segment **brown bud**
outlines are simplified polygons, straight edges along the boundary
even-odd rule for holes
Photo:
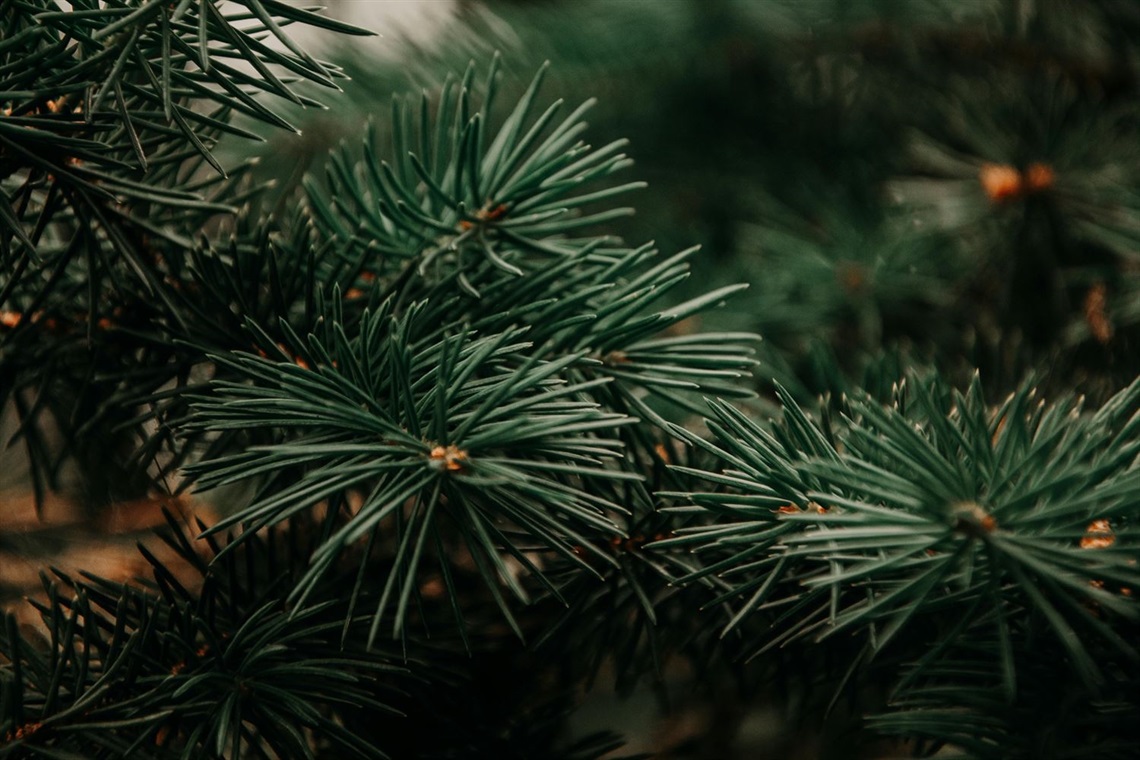
[[[1084,300],[1085,320],[1093,337],[1101,344],[1106,344],[1112,339],[1114,332],[1114,327],[1107,314],[1107,286],[1102,282],[1097,282],[1089,289]]]
[[[1055,172],[1049,165],[1040,162],[1036,162],[1029,165],[1026,169],[1023,176],[1025,191],[1031,193],[1042,192],[1052,188],[1056,180],[1056,176]]]
[[[1015,167],[1008,165],[987,163],[982,166],[979,172],[979,180],[988,198],[995,203],[1004,203],[1017,197],[1023,192],[1023,185],[1022,176]]]
[[[468,457],[467,452],[454,445],[443,446],[437,445],[431,451],[429,456],[431,460],[442,462],[443,469],[452,472],[457,472],[463,470],[463,462],[467,461]]]
[[[1115,542],[1115,535],[1110,523],[1107,519],[1096,519],[1088,527],[1085,534],[1080,541],[1080,547],[1083,549],[1101,549],[1111,547]]]

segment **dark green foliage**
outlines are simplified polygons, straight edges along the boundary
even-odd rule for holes
[[[504,562],[503,550],[558,597],[529,553],[548,548],[590,574],[598,573],[579,553],[608,565],[615,560],[597,545],[624,534],[619,517],[651,506],[640,480],[662,434],[638,421],[666,422],[649,403],[655,396],[692,406],[679,390],[743,395],[730,381],[747,372],[750,335],[732,333],[655,337],[693,314],[717,305],[737,288],[726,288],[656,313],[651,307],[687,276],[687,252],[659,261],[652,248],[614,248],[606,238],[567,239],[564,233],[599,219],[543,206],[618,168],[623,161],[574,141],[581,130],[572,118],[544,135],[547,116],[529,124],[530,90],[498,131],[481,159],[486,105],[471,113],[469,72],[462,86],[445,85],[434,128],[425,101],[418,130],[425,160],[407,152],[400,137],[394,152],[410,156],[398,175],[366,145],[364,161],[350,172],[346,156],[333,162],[329,192],[311,184],[307,196],[336,256],[358,262],[353,297],[344,301],[334,288],[328,313],[318,319],[307,341],[282,324],[288,338],[276,349],[269,334],[251,322],[255,343],[280,358],[214,356],[219,378],[193,409],[192,431],[299,431],[296,435],[191,466],[203,488],[265,476],[259,497],[217,527],[242,524],[252,531],[352,489],[365,496],[350,525],[329,537],[295,598],[307,598],[311,582],[347,548],[396,531],[396,565],[375,612],[373,636],[390,604],[394,634],[402,635],[422,562],[435,565],[459,544],[470,555],[509,621],[522,634],[499,594],[499,578],[523,601],[530,595]],[[499,187],[494,179],[504,162],[518,175],[510,187]],[[595,201],[631,187],[627,185],[574,196]],[[446,573],[447,592],[463,626],[458,595]],[[407,117],[397,101],[397,123]]]
[[[1139,631],[1137,301],[1136,9],[1128,2],[887,1],[462,4],[421,94],[391,96],[421,64],[322,63],[289,40],[293,23],[354,35],[362,30],[274,0],[55,3],[0,0],[0,399],[13,410],[37,495],[70,485],[91,509],[124,497],[197,491],[224,511],[216,522],[163,531],[172,553],[142,548],[154,578],[124,585],[86,574],[45,582],[41,634],[8,621],[0,634],[0,757],[417,757],[604,758],[623,742],[609,731],[567,731],[588,689],[651,690],[662,705],[697,700],[714,715],[692,752],[726,753],[752,699],[838,755],[998,758],[1136,757]],[[306,127],[306,147],[321,143],[314,94],[342,85],[337,137],[364,126],[327,156],[224,167],[233,144]],[[523,34],[514,77],[490,49],[510,44]],[[573,103],[545,103],[539,88],[550,77]],[[651,184],[621,178],[633,161]],[[621,204],[637,189],[642,216]]]
[[[871,717],[868,722],[875,731],[917,738],[916,754],[921,757],[1020,758],[1134,758],[1139,737],[1134,719],[1138,708],[1135,690],[1135,665],[1130,663],[1121,668],[1119,661],[1105,661],[1118,669],[1107,682],[1093,692],[1069,674],[1059,673],[1055,663],[1065,660],[1065,653],[1047,641],[1025,637],[1015,637],[1014,661],[1018,672],[1018,690],[1013,700],[1002,690],[1001,675],[992,668],[994,654],[1002,645],[993,635],[983,632],[954,647],[938,662],[921,663],[921,676],[909,671],[888,713]]]
[[[331,747],[342,756],[385,757],[384,751],[345,730],[341,722],[355,711],[384,711],[407,670],[382,652],[345,643],[366,619],[346,617],[346,600],[326,592],[326,601],[303,611],[289,611],[280,597],[280,587],[296,580],[303,569],[304,539],[293,526],[250,541],[211,566],[210,561],[226,544],[211,541],[207,555],[193,545],[184,528],[173,523],[165,538],[189,572],[178,578],[148,552],[157,587],[150,591],[91,578],[45,581],[51,600],[42,610],[50,641],[18,632],[13,618],[9,618],[0,645],[10,663],[2,673],[4,757],[218,757],[271,752],[288,757],[315,757],[315,747]]]
[[[287,85],[291,77],[333,86],[338,67],[318,62],[288,41],[284,53],[263,44],[263,32],[287,42],[282,26],[300,22],[353,33],[362,31],[273,0],[252,0],[221,10],[213,2],[81,2],[67,12],[46,1],[5,0],[0,8],[0,255],[4,267],[0,304],[7,318],[0,332],[0,399],[17,407],[37,489],[58,484],[58,470],[68,458],[77,459],[87,476],[85,499],[96,504],[146,490],[147,474],[122,472],[122,460],[132,458],[138,404],[173,378],[185,378],[186,366],[170,366],[180,357],[169,349],[170,329],[187,323],[186,307],[179,297],[185,260],[199,231],[211,227],[244,198],[210,153],[222,133],[253,134],[230,123],[235,112],[279,126],[289,125],[251,93],[264,91],[302,103]],[[61,449],[51,444],[51,428],[57,426],[65,443]],[[145,447],[140,455],[144,468],[157,452]],[[273,76],[271,66],[289,73]],[[241,70],[250,63],[258,75]]]
[[[911,377],[886,406],[871,398],[845,399],[840,417],[809,418],[785,395],[783,421],[768,429],[721,401],[713,405],[709,426],[716,439],[710,443],[679,428],[675,432],[719,457],[723,470],[687,472],[719,487],[713,491],[688,495],[689,504],[666,511],[701,512],[717,518],[711,524],[679,529],[677,536],[650,547],[690,546],[707,559],[685,581],[715,573],[732,584],[720,598],[736,612],[724,631],[751,623],[753,657],[799,639],[822,643],[854,637],[862,647],[850,668],[869,668],[879,661],[915,660],[906,677],[895,681],[893,703],[907,713],[883,716],[876,726],[962,745],[963,732],[949,731],[942,717],[966,706],[985,713],[971,698],[982,687],[958,678],[953,656],[965,649],[971,665],[1014,711],[1029,709],[1046,689],[1056,701],[1075,691],[1099,699],[1102,690],[1120,699],[1140,674],[1134,641],[1140,609],[1132,591],[1140,581],[1136,564],[1138,383],[1119,393],[1092,415],[1068,398],[1048,405],[1027,385],[996,407],[987,406],[978,378],[964,396],[934,381]],[[1022,741],[1016,716],[993,724],[996,757]],[[1031,674],[1048,667],[1056,684]]]
[[[771,362],[808,377],[821,344],[839,357],[838,368],[854,379],[882,348],[915,350],[962,384],[975,366],[983,368],[991,401],[1015,387],[1027,371],[1036,371],[1050,389],[1069,390],[1068,377],[1100,402],[1137,372],[1134,329],[1135,149],[1137,78],[1132,43],[1140,19],[1131,3],[1104,0],[1077,7],[1065,2],[820,2],[713,0],[618,6],[605,2],[472,4],[443,31],[448,43],[420,57],[419,71],[505,46],[517,49],[511,60],[558,60],[552,75],[564,90],[604,96],[596,117],[602,131],[638,136],[631,150],[650,186],[638,203],[638,217],[614,221],[616,228],[661,241],[699,240],[707,246],[696,271],[704,282],[752,282],[749,303],[718,318],[717,326],[759,330],[770,343]],[[986,165],[1024,172],[1039,164],[1052,179],[994,202],[980,177]],[[368,90],[404,81],[408,71],[352,65],[365,104]],[[1104,318],[1094,329],[1086,320],[1090,296]],[[828,387],[813,385],[801,401]]]
[[[562,742],[565,697],[536,710],[526,726],[506,725],[540,682],[528,680],[465,717],[459,707],[476,692],[465,662],[439,680],[417,659],[433,634],[432,661],[500,652],[501,614],[520,637],[554,641],[545,610],[592,579],[654,620],[644,583],[661,584],[659,573],[635,573],[611,548],[654,516],[645,477],[662,478],[668,415],[697,404],[692,392],[747,396],[733,381],[748,374],[753,335],[665,333],[740,289],[727,287],[667,308],[659,303],[687,277],[691,250],[669,257],[588,231],[628,209],[592,209],[640,184],[597,184],[628,165],[619,141],[597,150],[582,142],[584,107],[555,122],[558,105],[535,112],[539,76],[498,128],[489,109],[497,77],[492,65],[483,102],[474,100],[473,69],[413,113],[396,99],[393,156],[382,162],[371,139],[358,159],[346,150],[330,164],[328,183],[307,182],[307,205],[281,220],[265,212],[259,189],[245,182],[197,180],[215,136],[187,113],[204,99],[216,102],[218,130],[233,111],[284,123],[243,91],[255,81],[287,99],[292,92],[264,68],[268,63],[325,84],[336,71],[301,54],[263,52],[254,29],[232,27],[212,4],[151,5],[98,8],[66,18],[80,34],[115,40],[125,64],[83,85],[89,115],[72,112],[66,124],[103,137],[131,191],[104,197],[109,178],[55,172],[13,147],[3,158],[29,157],[30,167],[6,169],[10,267],[4,286],[6,361],[11,396],[22,406],[29,386],[42,399],[21,410],[31,460],[47,486],[62,463],[91,451],[86,496],[100,502],[97,476],[115,484],[111,496],[196,482],[200,489],[252,480],[254,496],[202,535],[214,559],[204,561],[181,532],[170,537],[179,561],[153,561],[157,590],[70,578],[44,609],[48,647],[10,628],[4,641],[6,750],[57,757],[94,747],[105,756],[314,756],[325,751],[370,756],[415,751],[374,732],[361,715],[387,709],[439,738],[426,752],[443,757],[484,752],[546,757],[560,745],[568,757],[594,757],[613,748],[612,736]],[[381,652],[394,641],[421,687],[382,700],[396,673]],[[635,625],[627,649],[641,675],[656,634]],[[51,29],[65,18],[21,5],[15,25]],[[254,3],[248,9],[272,36],[278,32],[264,10],[313,21],[302,12]],[[157,128],[134,141],[151,99],[165,107]],[[157,70],[131,99],[98,96]],[[194,567],[202,581],[190,589],[177,579],[180,562]],[[220,63],[229,56],[253,62],[257,79]],[[74,311],[60,311],[76,295],[88,311],[82,331]],[[41,439],[49,421],[61,428],[62,450]],[[524,603],[541,596],[536,615],[508,602],[504,588]],[[579,668],[546,669],[572,687]],[[71,230],[73,243],[50,249],[56,230]],[[455,705],[452,714],[430,715],[425,704]],[[85,203],[52,206],[53,192]],[[14,107],[42,117],[39,104]]]

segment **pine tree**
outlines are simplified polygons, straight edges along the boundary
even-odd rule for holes
[[[1135,267],[1135,12],[1129,3],[892,2],[604,4],[462,7],[444,60],[421,66],[437,83],[412,96],[366,61],[322,62],[290,37],[296,24],[359,37],[366,30],[274,0],[211,2],[0,0],[0,400],[13,410],[37,501],[71,486],[93,520],[115,502],[150,497],[168,505],[166,525],[138,549],[148,572],[132,582],[45,567],[37,626],[9,614],[0,630],[0,757],[439,757],[598,758],[622,751],[620,735],[567,730],[584,690],[657,688],[676,671],[720,716],[691,756],[725,757],[740,704],[776,701],[789,725],[834,736],[832,757],[1137,758],[1140,705],[1137,430]],[[235,162],[235,141],[276,140],[323,107],[378,113],[378,96],[392,105],[305,173],[281,161]],[[626,243],[650,237],[679,242],[676,199],[649,195],[648,214],[630,221],[630,150],[655,180],[678,176],[703,208],[705,249]],[[548,58],[563,92],[595,61],[612,104],[551,101],[542,87],[549,71],[521,50],[510,65],[538,71],[519,87],[497,54],[504,20]],[[687,86],[654,111],[648,81],[688,67]],[[677,105],[689,98],[718,107],[717,134]],[[606,133],[624,127],[644,148]]]

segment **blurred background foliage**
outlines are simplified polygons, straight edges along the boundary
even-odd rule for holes
[[[654,240],[664,251],[702,244],[685,298],[704,288],[743,281],[752,287],[717,317],[717,328],[758,330],[765,339],[761,387],[775,377],[803,401],[861,386],[889,388],[902,363],[930,365],[963,381],[978,366],[992,398],[1004,396],[1030,371],[1057,388],[1073,388],[1101,399],[1135,375],[1137,240],[1140,230],[1136,96],[1140,8],[1129,2],[1070,3],[1059,0],[769,0],[665,0],[661,2],[464,0],[452,3],[332,3],[330,12],[379,29],[386,37],[324,51],[353,77],[335,111],[301,110],[289,116],[303,134],[266,133],[258,176],[276,181],[279,198],[296,191],[303,172],[320,168],[332,146],[358,135],[364,122],[386,125],[391,93],[431,87],[444,72],[503,53],[507,104],[544,60],[552,62],[547,91],[572,103],[594,97],[589,138],[597,145],[628,137],[636,175],[649,183],[633,200],[638,214],[610,225],[631,244]]]

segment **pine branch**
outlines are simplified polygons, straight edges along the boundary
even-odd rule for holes
[[[438,190],[447,186],[465,194],[486,186],[489,198],[531,211],[612,171],[622,161],[573,143],[581,129],[573,117],[542,138],[546,118],[526,124],[538,79],[481,154],[478,144],[488,104],[469,114],[470,69],[458,95],[446,84],[434,133],[423,109],[418,142],[444,147],[393,170],[366,149],[363,162],[351,171],[346,153],[333,171],[341,191],[328,196],[311,185],[310,204],[328,240],[316,257],[306,245],[283,246],[272,284],[305,268],[318,276],[288,295],[273,284],[267,312],[254,308],[260,260],[247,271],[238,247],[230,264],[201,257],[195,310],[214,302],[224,325],[230,302],[245,303],[246,327],[258,354],[230,343],[233,327],[198,347],[238,349],[236,354],[214,353],[210,394],[199,397],[183,430],[200,440],[223,435],[229,446],[244,440],[242,452],[213,456],[186,469],[206,489],[253,478],[261,484],[254,502],[219,525],[218,530],[240,525],[250,534],[321,502],[358,491],[365,501],[346,528],[330,536],[292,598],[304,601],[320,575],[351,547],[391,540],[397,571],[389,577],[374,616],[373,638],[390,613],[393,635],[404,636],[420,565],[456,536],[471,556],[509,621],[515,622],[497,588],[504,582],[521,601],[531,596],[503,557],[522,566],[524,579],[559,594],[530,554],[552,552],[585,573],[597,573],[577,552],[610,566],[615,560],[599,546],[622,534],[615,519],[636,504],[648,511],[651,500],[641,483],[643,468],[659,461],[660,437],[638,421],[666,424],[645,397],[696,408],[683,394],[693,392],[744,393],[734,383],[751,364],[746,334],[656,336],[719,304],[737,288],[725,288],[656,313],[650,309],[686,276],[688,251],[655,263],[652,248],[608,248],[598,236],[567,244],[557,222],[516,221],[509,211],[474,220],[461,218],[465,202],[486,204],[478,194],[454,204]],[[364,248],[336,220],[351,191],[351,177],[368,178],[376,221]],[[450,229],[457,255],[445,263],[432,239]],[[540,269],[524,262],[537,252],[556,261]],[[478,258],[465,261],[461,252],[478,237]],[[603,200],[613,193],[605,188],[575,199]],[[306,316],[322,302],[316,321],[298,320],[302,300]]]
[[[691,547],[708,559],[684,580],[696,580],[714,573],[732,581],[733,589],[716,600],[734,607],[726,632],[752,618],[761,624],[753,647],[758,654],[795,640],[827,641],[844,634],[861,640],[869,656],[928,647],[931,634],[941,651],[969,629],[988,628],[999,633],[987,667],[998,674],[1008,700],[1017,692],[1019,677],[1012,637],[1044,637],[1066,654],[1052,663],[1093,693],[1113,679],[1116,663],[1135,663],[1138,656],[1127,634],[1140,614],[1131,590],[1140,579],[1134,564],[1136,415],[1140,384],[1133,384],[1094,413],[1082,413],[1077,401],[1035,402],[1034,390],[1027,385],[996,408],[987,407],[977,378],[965,396],[914,376],[899,388],[892,404],[884,406],[869,398],[848,399],[842,421],[812,421],[785,395],[783,420],[768,430],[721,401],[712,404],[712,443],[676,427],[675,432],[720,458],[722,470],[685,472],[717,486],[709,492],[676,495],[690,504],[666,510],[708,515],[710,523],[684,528],[650,548]],[[938,621],[956,621],[952,632]],[[938,668],[939,657],[924,663]]]
[[[0,27],[0,302],[1,402],[16,401],[24,421],[20,434],[33,461],[36,492],[59,486],[55,474],[69,458],[82,462],[89,473],[112,465],[102,452],[122,453],[124,440],[101,432],[131,426],[139,401],[185,371],[184,363],[170,369],[169,332],[147,328],[166,314],[182,317],[170,285],[191,245],[187,233],[209,228],[244,199],[230,181],[197,178],[204,163],[224,175],[210,151],[222,134],[255,135],[228,123],[236,112],[279,125],[288,125],[249,93],[257,89],[316,106],[295,94],[272,69],[330,86],[340,71],[298,51],[280,27],[301,22],[349,34],[363,31],[271,0],[237,4],[140,2],[80,3],[68,12],[40,0],[7,0]],[[55,452],[42,435],[54,423],[69,447]],[[139,455],[144,469],[159,452],[148,443]],[[266,34],[279,38],[288,52],[276,51],[261,41]],[[137,482],[119,493],[129,497],[142,488]],[[242,72],[235,62],[250,64],[259,76]]]
[[[164,564],[144,548],[140,549],[153,567],[155,591],[109,582],[96,577],[44,579],[51,601],[40,607],[51,641],[37,641],[18,631],[11,617],[0,638],[0,650],[8,663],[0,681],[0,712],[5,756],[38,757],[237,757],[248,753],[313,758],[320,747],[355,757],[385,757],[384,753],[344,728],[343,719],[356,711],[388,711],[393,686],[408,676],[384,653],[344,645],[345,628],[367,622],[357,617],[345,622],[345,599],[335,599],[301,612],[283,606],[276,586],[293,578],[307,559],[306,541],[293,525],[232,548],[224,562],[209,563],[228,544],[211,541],[205,555],[201,546],[192,545],[186,529],[172,521],[166,539],[178,556],[178,565]]]

